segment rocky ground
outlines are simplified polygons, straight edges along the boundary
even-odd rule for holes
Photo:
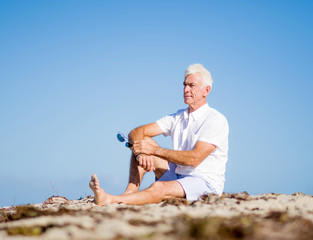
[[[35,204],[5,208],[0,208],[0,239],[139,239],[276,239],[313,239],[313,196],[296,193],[291,195],[275,194],[268,194],[253,196],[245,193],[224,194],[220,197],[213,195],[204,196],[201,201],[188,202],[184,200],[169,200],[156,204],[138,206],[115,204],[99,207],[93,203],[93,197],[89,197],[79,200],[68,200],[63,197],[52,197],[40,204]]]

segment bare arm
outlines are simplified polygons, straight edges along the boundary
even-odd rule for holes
[[[207,156],[213,152],[216,146],[205,142],[199,141],[196,144],[193,150],[188,151],[184,151],[170,150],[162,148],[158,146],[154,146],[145,141],[140,140],[134,142],[133,150],[135,154],[144,153],[144,154],[157,156],[175,164],[190,166],[195,167],[199,165]]]
[[[156,136],[162,134],[162,130],[161,129],[157,123],[153,123],[145,125],[136,128],[130,132],[128,136],[131,142],[136,142],[134,141],[142,140],[146,137],[151,137],[151,138]]]
[[[136,128],[130,132],[128,136],[131,143],[132,142],[133,143],[139,140],[141,140],[145,141],[147,137],[150,138],[161,134],[162,130],[161,129],[157,123],[152,123]],[[150,172],[155,170],[153,158],[152,160],[151,155],[147,155],[140,152],[135,152],[133,147],[132,150],[135,156],[135,158],[138,162],[139,166],[140,166],[145,170]]]

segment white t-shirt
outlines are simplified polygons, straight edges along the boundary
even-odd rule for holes
[[[172,136],[173,150],[193,150],[197,141],[207,142],[216,146],[215,150],[196,167],[177,165],[175,172],[182,175],[192,175],[202,177],[212,185],[216,189],[217,194],[221,195],[224,187],[225,177],[226,163],[228,159],[228,135],[229,129],[227,119],[220,113],[206,104],[195,111],[189,114],[188,108],[177,111],[177,113],[163,117],[156,122],[162,130],[164,136]]]

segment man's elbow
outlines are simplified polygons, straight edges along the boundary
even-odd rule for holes
[[[130,138],[135,135],[136,129],[136,128],[132,130],[131,130],[128,135],[129,139]]]
[[[204,159],[200,156],[194,155],[196,156],[193,156],[191,160],[191,164],[190,165],[194,168],[196,168],[203,160]]]
[[[193,162],[191,165],[194,169],[195,168],[202,162],[198,161]]]
[[[143,131],[142,128],[143,127],[138,127],[130,131],[129,135],[128,133],[128,138],[132,139]]]

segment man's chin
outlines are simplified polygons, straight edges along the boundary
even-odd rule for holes
[[[191,103],[190,99],[184,99],[185,104],[189,105]]]

